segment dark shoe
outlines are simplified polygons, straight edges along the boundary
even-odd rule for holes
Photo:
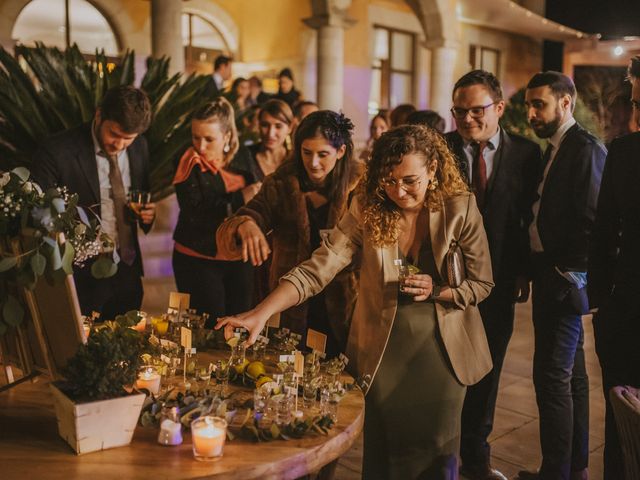
[[[518,475],[515,480],[539,480],[539,474],[538,472],[534,472],[523,470],[518,473]]]
[[[488,464],[476,465],[463,465],[460,470],[460,474],[469,480],[509,480],[502,473],[495,469],[490,466],[492,465]]]

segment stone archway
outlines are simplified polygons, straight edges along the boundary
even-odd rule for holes
[[[116,39],[117,44],[120,51],[134,45],[143,51],[149,52],[149,40],[139,34],[132,20],[127,13],[127,12],[119,7],[118,2],[114,2],[109,0],[86,0],[99,11],[108,23]],[[32,0],[6,0],[0,4],[0,43],[6,48],[13,48],[15,42],[12,38],[12,34],[13,28],[21,12]]]
[[[425,37],[425,46],[431,50],[430,87],[430,101],[429,108],[436,111],[446,119],[450,118],[449,110],[452,89],[454,84],[454,72],[458,53],[460,29],[456,11],[457,0],[405,0],[416,15],[422,26]]]
[[[238,57],[239,51],[239,28],[230,15],[220,6],[208,0],[192,0],[184,5],[181,12],[186,13],[191,13],[199,15],[211,23],[218,30],[225,40],[233,57]]]

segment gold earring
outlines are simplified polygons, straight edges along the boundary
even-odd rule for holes
[[[430,181],[428,187],[426,188],[430,191],[435,191],[439,184],[437,178],[434,177],[433,180]]]

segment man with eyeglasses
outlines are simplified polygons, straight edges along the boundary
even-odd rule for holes
[[[614,386],[625,385],[640,388],[640,311],[637,306],[637,300],[640,294],[640,211],[637,206],[637,189],[640,184],[640,133],[636,132],[614,140],[609,150],[603,174],[592,240],[589,251],[588,286],[590,306],[599,309],[593,320],[596,350],[602,370],[602,384],[606,405],[604,461],[604,480],[624,479],[622,452],[609,397],[609,390]],[[627,76],[632,84],[631,101],[633,106],[632,121],[636,127],[640,127],[640,55],[631,59]]]
[[[531,220],[531,205],[534,199],[537,174],[540,169],[541,151],[536,143],[503,130],[499,124],[505,105],[499,80],[492,74],[478,69],[465,75],[454,85],[452,113],[458,129],[445,135],[461,169],[475,193],[489,242],[495,286],[490,295],[479,306],[494,366],[492,371],[476,385],[468,387],[462,414],[461,456],[462,462],[461,472],[468,480],[498,480],[506,478],[490,465],[490,447],[487,440],[492,430],[500,375],[509,340],[513,330],[515,302],[526,302],[529,296],[530,256],[527,227]]]
[[[535,74],[528,83],[525,94],[528,121],[538,137],[549,141],[543,158],[544,167],[537,189],[537,199],[533,206],[534,219],[529,228],[529,237],[532,254],[533,278],[532,310],[535,342],[533,376],[539,413],[542,459],[540,472],[519,472],[520,480],[541,479],[568,480],[587,479],[589,418],[588,411],[588,382],[583,349],[584,333],[581,316],[589,311],[586,290],[587,251],[594,224],[599,187],[607,151],[596,137],[581,127],[573,117],[577,94],[572,79],[558,72],[548,71]]]

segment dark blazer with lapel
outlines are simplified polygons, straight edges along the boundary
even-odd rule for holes
[[[101,217],[99,180],[90,123],[88,123],[53,136],[46,140],[34,155],[32,176],[36,182],[40,184],[43,189],[59,186],[66,186],[70,192],[78,194],[79,198],[79,206],[91,211]],[[127,149],[131,181],[131,189],[150,191],[149,172],[149,156],[147,143],[145,137],[140,134]],[[142,273],[141,253],[138,242],[136,224],[131,225],[134,237],[137,255],[134,266]],[[149,231],[152,225],[139,224],[145,233]]]
[[[640,292],[640,203],[637,199],[637,190],[640,183],[640,133],[634,133],[614,140],[611,144],[604,169],[598,202],[597,212],[589,252],[588,286],[590,306],[599,307],[607,300],[614,287],[630,287],[632,291]]]
[[[530,255],[528,227],[532,220],[531,206],[533,202],[539,173],[541,166],[541,151],[536,143],[523,137],[501,130],[500,143],[494,157],[492,174],[488,183],[484,206],[481,210],[484,226],[487,234],[496,284],[506,281],[513,281],[517,275],[529,276],[529,261]],[[463,149],[464,141],[457,131],[444,135],[463,175],[469,183],[468,161]]]
[[[545,181],[537,221],[538,232],[546,255],[555,266],[572,270],[587,271],[588,245],[594,222],[601,179],[607,153],[606,148],[590,133],[576,123],[567,132],[558,149]]]

